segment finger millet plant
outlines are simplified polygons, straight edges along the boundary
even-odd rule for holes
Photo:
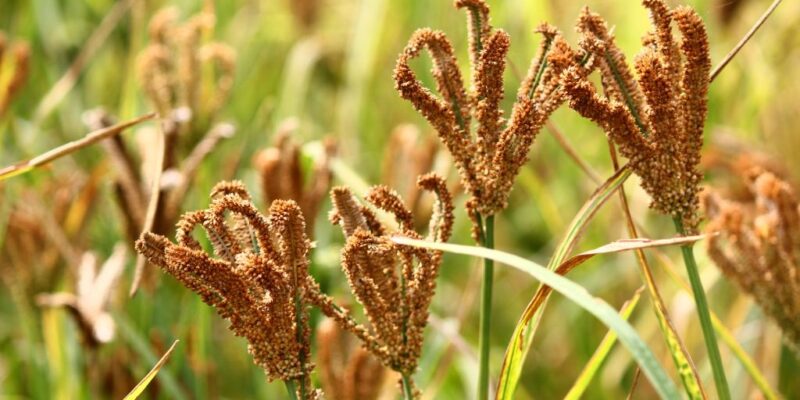
[[[765,6],[759,2],[641,0],[641,7],[589,1],[503,3],[479,0],[389,2],[385,0],[252,2],[99,0],[87,3],[48,5],[12,1],[0,6],[0,138],[4,143],[0,190],[0,316],[0,398],[175,398],[404,399],[655,398],[794,398],[800,395],[800,322],[798,164],[791,157],[799,83],[793,78],[800,50],[795,4]],[[686,274],[676,268],[679,251]],[[711,60],[727,52],[714,69]],[[617,196],[619,208],[606,207]]]

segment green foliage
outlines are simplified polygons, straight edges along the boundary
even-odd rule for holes
[[[42,103],[89,42],[110,11],[126,0],[50,1],[0,0],[0,28],[10,39],[27,41],[31,48],[31,76],[6,115],[0,117],[0,166],[31,158],[89,132],[81,120],[82,112],[101,105],[123,121],[151,111],[136,77],[136,57],[146,44],[148,19],[164,5],[175,5],[185,17],[213,2],[217,16],[214,39],[228,44],[237,51],[236,77],[229,102],[223,108],[219,119],[233,122],[238,130],[205,160],[184,204],[184,212],[204,207],[209,189],[220,179],[241,178],[259,200],[259,177],[249,164],[253,154],[269,145],[277,126],[287,117],[299,118],[298,139],[313,144],[303,149],[313,158],[317,141],[330,134],[339,141],[339,156],[332,165],[337,184],[349,184],[358,195],[367,184],[379,183],[388,135],[399,123],[416,123],[430,137],[428,125],[395,93],[390,71],[414,28],[429,26],[446,31],[452,38],[467,38],[462,14],[453,10],[451,1],[323,0],[316,25],[305,31],[293,18],[287,1],[134,0],[73,75],[73,84],[47,113]],[[36,294],[73,288],[76,268],[53,243],[53,231],[44,232],[29,264],[8,264],[12,211],[26,205],[58,215],[63,237],[76,251],[92,250],[105,257],[116,243],[128,239],[113,195],[113,169],[100,146],[91,146],[36,170],[0,183],[0,376],[0,398],[122,398],[145,376],[174,338],[182,340],[141,398],[286,398],[286,390],[280,382],[269,383],[246,351],[246,342],[229,334],[223,321],[190,292],[156,270],[158,283],[129,299],[125,289],[114,295],[111,311],[118,326],[115,341],[94,349],[85,344],[78,327],[64,310],[43,310],[35,303]],[[490,367],[493,377],[516,387],[515,399],[560,398],[576,387],[586,399],[625,398],[637,368],[632,359],[643,363],[656,386],[642,378],[634,397],[675,396],[678,377],[651,309],[639,306],[624,324],[617,310],[642,283],[633,254],[623,253],[594,258],[569,277],[568,294],[583,286],[604,302],[582,295],[583,306],[596,309],[634,352],[612,346],[605,327],[559,296],[535,318],[536,346],[523,334],[513,370],[498,376],[512,333],[526,327],[519,320],[539,285],[530,275],[502,267],[495,272]],[[795,178],[799,177],[797,98],[800,82],[795,78],[800,50],[799,2],[786,2],[711,86],[706,149],[730,138],[771,152]],[[577,249],[591,248],[626,237],[623,217],[615,206],[598,207],[589,219],[580,209],[597,186],[567,155],[545,128],[536,142],[511,195],[509,208],[495,218],[495,245],[520,265],[566,260]],[[446,255],[431,313],[439,320],[429,328],[416,383],[429,399],[471,398],[479,367],[472,351],[478,342],[479,262]],[[749,319],[755,306],[733,286],[715,281],[716,268],[696,250],[734,399],[760,394],[797,398],[790,374],[797,361],[790,349],[781,350],[777,329],[764,317]],[[612,21],[619,46],[632,58],[648,25],[643,9],[614,1],[491,1],[494,25],[509,32],[512,39],[503,108],[509,110],[515,89],[540,39],[530,31],[544,19],[561,28],[573,44],[572,24],[585,2]],[[711,379],[699,324],[679,311],[687,304],[686,291],[664,273],[663,263],[680,260],[678,249],[666,248],[652,268],[667,307],[708,389]],[[722,25],[717,13],[728,1],[690,0],[708,23],[714,62],[722,58],[764,10],[764,2],[743,2],[733,23]],[[612,176],[604,133],[564,107],[551,117],[582,158],[603,177]],[[342,236],[319,215],[311,268],[326,292],[349,300],[338,262]],[[647,211],[648,198],[630,179],[629,198],[634,219],[647,228],[647,237],[673,237],[669,220]],[[472,243],[462,197],[458,197],[453,243]],[[562,237],[577,238],[572,219],[582,217],[582,236],[565,249]],[[457,39],[454,44],[458,59],[467,62],[467,41]],[[143,132],[134,128],[120,136],[132,148]],[[131,282],[134,260],[129,258],[121,289]],[[110,392],[114,384],[126,387],[122,392]],[[523,364],[528,348],[535,356]]]

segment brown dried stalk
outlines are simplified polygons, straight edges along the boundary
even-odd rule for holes
[[[292,120],[282,123],[273,139],[273,146],[263,150],[256,154],[253,159],[253,165],[260,175],[264,200],[268,204],[277,199],[293,200],[299,204],[307,223],[306,228],[309,235],[313,234],[316,217],[332,180],[332,173],[329,166],[329,161],[335,153],[335,143],[331,140],[326,140],[324,144],[325,151],[320,158],[316,160],[309,174],[304,173],[301,164],[300,146],[292,140],[291,135],[297,126]]]
[[[752,296],[768,315],[776,321],[795,348],[800,347],[800,271],[798,267],[800,252],[800,207],[794,191],[789,184],[769,172],[753,168],[744,178],[754,198],[751,202],[739,202],[726,200],[714,191],[704,192],[702,198],[705,211],[710,221],[706,228],[710,232],[721,233],[710,238],[708,244],[708,254],[727,277],[735,282],[743,290]]]
[[[200,296],[208,304],[216,308],[221,317],[230,320],[232,333],[246,338],[255,362],[265,370],[268,378],[296,382],[300,399],[317,398],[322,394],[312,389],[310,378],[311,371],[308,314],[308,306],[327,300],[326,306],[330,307],[330,301],[321,294],[318,286],[308,272],[310,243],[305,234],[305,223],[299,206],[292,201],[277,200],[271,204],[269,218],[263,216],[251,202],[247,191],[240,182],[221,182],[212,191],[213,200],[210,209],[186,213],[177,225],[176,245],[163,236],[147,232],[136,242],[136,249],[152,263],[158,265]],[[213,248],[213,256],[206,253],[192,234],[198,224],[206,231]]]
[[[30,48],[26,42],[17,41],[9,44],[4,32],[0,31],[0,72],[7,71],[6,74],[0,75],[0,118],[5,114],[15,96],[20,92],[26,81],[29,74],[30,52]]]
[[[489,9],[483,0],[456,0],[456,7],[466,9],[469,17],[470,58],[472,67],[471,91],[465,89],[452,46],[443,32],[425,28],[415,32],[397,62],[394,74],[396,88],[404,99],[408,100],[433,126],[447,149],[452,154],[466,190],[471,197],[467,204],[471,215],[491,216],[506,206],[508,195],[521,166],[526,162],[529,149],[539,131],[549,116],[566,99],[558,78],[569,66],[580,76],[587,75],[591,67],[590,57],[571,49],[556,29],[546,24],[536,30],[544,36],[539,51],[517,93],[517,101],[507,122],[499,105],[503,97],[503,75],[510,39],[504,31],[492,29],[488,19]],[[435,63],[432,72],[441,98],[437,97],[420,83],[409,64],[425,48]],[[470,130],[473,117],[477,122],[477,129],[473,135]]]
[[[710,62],[707,37],[703,22],[695,11],[687,7],[681,7],[671,10],[660,0],[644,0],[642,4],[649,9],[653,28],[643,39],[643,50],[635,57],[636,78],[603,19],[585,8],[578,22],[578,29],[583,38],[583,44],[594,44],[584,49],[592,52],[597,58],[605,96],[601,96],[590,82],[574,67],[567,69],[562,79],[571,107],[583,116],[597,122],[620,148],[620,152],[629,159],[634,170],[642,179],[642,186],[652,197],[652,207],[658,211],[679,218],[690,233],[697,230],[698,185],[702,176],[698,169],[704,122],[706,117]],[[679,43],[672,35],[673,20],[683,36]]]
[[[390,240],[391,235],[398,234],[414,238],[421,238],[419,234],[415,232],[412,213],[405,206],[397,193],[384,186],[375,186],[368,195],[366,200],[378,208],[393,214],[399,226],[395,232],[382,224],[371,210],[357,201],[349,189],[342,187],[334,188],[331,193],[334,209],[331,214],[332,222],[341,226],[347,239],[342,255],[342,264],[355,298],[363,307],[369,323],[368,329],[370,336],[365,343],[368,349],[381,348],[381,352],[372,352],[388,367],[399,372],[407,379],[416,369],[423,342],[423,331],[427,323],[428,311],[436,286],[436,279],[441,261],[441,252],[397,245]],[[443,179],[433,174],[419,177],[418,184],[421,189],[433,192],[437,198],[428,233],[429,240],[444,242],[451,236],[453,221],[452,199]]]
[[[319,367],[322,386],[327,398],[334,400],[377,400],[381,395],[387,371],[380,361],[358,344],[357,340],[332,320],[328,319],[322,322],[317,331],[317,362]]]

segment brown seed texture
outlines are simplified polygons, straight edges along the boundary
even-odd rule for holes
[[[374,206],[394,216],[399,228],[395,229],[382,225],[373,211],[359,202],[347,188],[341,187],[334,188],[331,194],[334,207],[331,216],[332,221],[341,226],[347,240],[342,255],[342,265],[355,298],[363,307],[369,324],[364,329],[370,333],[364,344],[388,367],[409,376],[415,371],[421,353],[424,329],[427,324],[428,310],[434,294],[442,252],[397,245],[392,242],[391,235],[401,235],[416,238],[422,237],[414,229],[413,215],[394,191],[384,186],[375,186],[365,199]],[[418,178],[418,185],[421,189],[433,192],[436,196],[433,215],[429,226],[428,239],[442,242],[448,240],[452,232],[453,218],[452,200],[443,179],[432,173]]]
[[[547,119],[565,100],[564,91],[557,78],[570,66],[581,78],[590,72],[592,58],[588,53],[572,51],[555,28],[545,24],[536,30],[544,36],[540,48],[517,94],[517,99],[507,120],[499,105],[504,96],[503,77],[511,38],[503,31],[492,28],[489,19],[489,9],[483,0],[458,0],[455,7],[467,9],[469,23],[470,60],[472,67],[470,91],[466,89],[450,42],[443,32],[426,28],[415,31],[397,61],[394,73],[395,86],[401,97],[409,101],[433,126],[442,142],[452,155],[461,177],[462,184],[471,197],[467,204],[473,214],[492,215],[506,207],[508,196],[516,176],[527,159],[529,150],[535,138]],[[432,72],[439,96],[423,86],[409,65],[411,60],[419,56],[426,49],[434,64]],[[473,119],[478,127],[472,132]]]
[[[800,275],[798,269],[800,250],[800,208],[794,191],[791,186],[771,173],[752,169],[744,178],[753,196],[752,201],[742,202],[726,200],[714,191],[704,192],[702,198],[705,211],[709,219],[707,231],[719,234],[710,237],[708,244],[708,254],[725,275],[746,292],[751,295],[767,314],[774,319],[784,332],[786,339],[796,347],[800,347]]]
[[[563,82],[571,108],[601,126],[623,155],[630,159],[633,169],[642,179],[642,186],[652,197],[652,207],[660,212],[679,218],[690,233],[697,230],[698,186],[702,176],[698,168],[704,123],[707,112],[707,96],[710,66],[708,42],[704,25],[698,14],[690,8],[681,7],[671,10],[660,0],[644,0],[642,4],[649,9],[653,28],[642,40],[644,47],[635,58],[634,65],[637,73],[635,77],[623,54],[616,45],[613,36],[602,18],[585,8],[580,16],[577,27],[582,37],[582,46],[596,56],[604,94],[600,95],[591,83],[570,67],[563,76]],[[672,34],[673,21],[683,36],[679,43]]]

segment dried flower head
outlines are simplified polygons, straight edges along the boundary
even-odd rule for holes
[[[800,269],[800,208],[795,194],[790,185],[768,172],[754,171],[744,177],[755,199],[751,202],[743,203],[723,199],[713,191],[702,193],[703,205],[709,221],[706,229],[710,232],[719,232],[719,235],[711,236],[708,243],[708,254],[726,276],[754,298],[767,314],[773,318],[781,328],[789,342],[800,348]]]
[[[98,271],[97,267],[98,261],[96,255],[90,252],[84,254],[77,271],[76,293],[63,292],[50,294],[40,294],[37,298],[37,303],[42,306],[51,307],[65,307],[71,312],[82,332],[86,343],[91,347],[110,342],[113,338],[115,333],[115,323],[108,310],[108,305],[112,294],[124,270],[127,250],[126,246],[120,244],[114,247],[113,253]]]
[[[29,74],[30,53],[30,49],[27,43],[18,41],[9,45],[8,41],[4,33],[0,30],[0,118],[4,115],[8,109],[14,97],[18,94],[25,83]]]
[[[637,74],[636,78],[627,63],[624,55],[615,44],[613,35],[602,18],[585,8],[578,21],[578,31],[583,37],[582,46],[596,55],[605,97],[599,95],[594,87],[575,68],[570,68],[563,74],[563,82],[571,107],[583,116],[596,122],[619,147],[622,154],[630,159],[633,169],[642,179],[642,187],[652,196],[652,208],[680,219],[689,232],[697,229],[698,185],[702,176],[698,169],[704,122],[706,117],[710,62],[707,36],[702,20],[695,11],[687,7],[681,7],[671,10],[660,0],[644,0],[642,4],[649,9],[653,28],[643,39],[643,48],[634,61]],[[679,44],[671,33],[673,20],[682,34],[682,39]]]
[[[789,168],[777,158],[752,143],[745,142],[724,129],[720,129],[715,131],[704,151],[700,167],[715,183],[715,192],[727,199],[745,203],[754,201],[755,197],[750,189],[748,180],[743,180],[742,177],[753,176],[766,172],[770,173],[794,186],[796,182],[792,179]]]
[[[294,201],[278,200],[272,203],[268,217],[263,216],[250,201],[250,197],[241,182],[222,182],[212,190],[213,201],[209,209],[186,213],[177,225],[176,244],[162,236],[146,232],[136,243],[137,250],[193,291],[231,323],[230,328],[235,334],[246,338],[255,362],[263,368],[270,379],[293,380],[310,391],[309,374],[313,367],[309,360],[310,354],[308,308],[320,295],[318,286],[308,272],[310,243],[305,233],[305,225],[301,210]],[[206,253],[192,234],[198,224],[206,231],[213,248],[213,256]]]
[[[528,151],[540,129],[550,115],[566,99],[557,79],[562,71],[571,66],[578,74],[587,75],[591,64],[588,57],[571,49],[555,28],[545,24],[536,30],[544,36],[539,51],[517,93],[517,100],[507,122],[499,105],[503,97],[503,76],[510,39],[504,31],[493,29],[489,22],[489,9],[483,0],[457,0],[454,6],[466,9],[469,19],[470,58],[472,67],[471,91],[465,89],[451,43],[443,32],[424,28],[416,31],[398,59],[394,73],[395,85],[402,98],[408,100],[431,124],[454,159],[461,176],[462,183],[471,197],[468,204],[471,214],[492,215],[504,208],[515,177],[527,159]],[[419,56],[423,49],[427,50],[434,63],[432,72],[440,97],[436,96],[421,84],[409,64],[411,60]],[[471,131],[473,118],[478,123],[474,136]]]
[[[356,339],[331,319],[327,319],[322,322],[317,331],[317,358],[322,386],[327,398],[334,400],[377,400],[381,394],[387,374],[387,370],[376,357],[360,346]]]
[[[441,252],[397,245],[392,242],[391,235],[396,234],[417,238],[421,236],[413,230],[413,216],[396,193],[385,186],[375,186],[365,199],[372,205],[393,215],[399,227],[395,229],[385,226],[368,207],[359,203],[348,189],[343,187],[334,188],[331,193],[334,209],[331,214],[331,221],[341,226],[347,240],[342,256],[342,265],[356,299],[363,307],[369,323],[368,331],[371,335],[366,345],[368,349],[381,348],[383,352],[375,353],[385,366],[409,376],[416,369],[422,346],[424,329],[427,324],[429,306],[434,294],[438,272],[441,261]],[[444,242],[450,237],[453,221],[453,209],[451,197],[442,178],[429,174],[419,178],[418,184],[422,189],[433,192],[437,198],[428,233],[429,240]]]
[[[278,199],[293,200],[299,204],[307,224],[307,233],[312,234],[314,230],[314,223],[322,202],[330,186],[332,178],[332,173],[329,167],[329,161],[335,151],[335,146],[332,140],[327,140],[324,144],[324,152],[315,162],[309,174],[303,172],[300,147],[292,139],[292,134],[296,128],[296,121],[289,120],[282,123],[273,139],[273,146],[263,150],[256,154],[253,159],[254,166],[260,175],[264,200],[268,203]]]
[[[213,30],[216,18],[212,10],[204,10],[184,23],[178,23],[179,12],[176,8],[171,7],[160,10],[152,19],[149,27],[150,43],[138,57],[138,74],[144,90],[158,112],[166,118],[175,116],[174,129],[177,133],[190,136],[189,144],[193,145],[199,140],[196,136],[208,129],[215,115],[226,101],[232,88],[235,65],[235,52],[228,46],[218,42],[202,43],[202,38]]]

